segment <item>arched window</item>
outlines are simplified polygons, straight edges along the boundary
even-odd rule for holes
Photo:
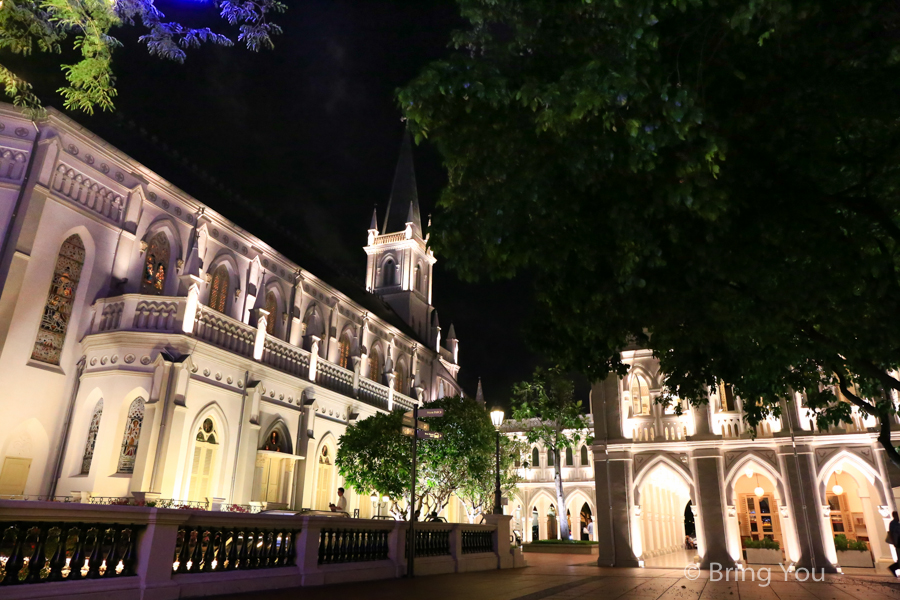
[[[392,258],[388,258],[384,263],[383,268],[383,285],[386,287],[395,285],[396,279],[396,268],[394,260]]]
[[[141,286],[141,294],[163,295],[170,255],[170,248],[168,238],[163,232],[159,232],[150,239],[147,247]]]
[[[339,343],[339,366],[346,369],[350,369],[350,361],[351,339],[349,332],[345,332]]]
[[[737,409],[735,396],[732,385],[720,382],[720,388],[721,410],[724,411],[736,411]]]
[[[212,418],[205,418],[195,436],[195,445],[193,454],[189,484],[188,501],[205,501],[210,495],[210,486],[215,460],[216,452],[218,448],[218,435],[215,423]]]
[[[416,265],[414,272],[414,291],[422,291],[422,278],[421,265]]]
[[[141,398],[136,398],[131,404],[129,408],[124,435],[119,458],[117,472],[120,473],[133,473],[135,460],[137,452],[144,414],[144,400]]]
[[[407,385],[405,367],[398,362],[397,367],[394,373],[394,390],[405,395],[408,392]]]
[[[379,349],[373,349],[369,357],[369,379],[380,383],[381,379],[382,366]]]
[[[581,462],[581,466],[589,466],[589,458],[587,446],[586,445],[581,447],[580,458]]]
[[[220,312],[226,312],[229,293],[230,276],[226,266],[222,263],[214,272],[212,280],[209,302],[209,307]]]
[[[555,458],[553,453],[551,449],[547,449],[547,466],[555,466]]]
[[[267,334],[274,335],[278,308],[277,298],[274,292],[270,290],[266,295],[265,300],[265,309],[269,314],[266,326]]]
[[[333,453],[328,444],[324,444],[319,452],[316,479],[316,498],[314,508],[321,510],[328,510],[332,498],[336,496],[336,491],[333,487],[334,472],[333,457]]]
[[[531,466],[533,468],[540,468],[539,453],[538,448],[534,447],[532,451],[532,455]]]
[[[72,235],[63,242],[58,255],[50,288],[40,323],[31,358],[49,364],[58,365],[69,322],[71,318],[74,300],[85,258],[85,248],[80,238],[76,235]]]
[[[91,464],[103,409],[103,399],[100,399],[95,406],[90,423],[82,461],[81,472],[84,475],[89,474]]]
[[[649,387],[645,379],[639,375],[635,375],[632,380],[631,387],[631,396],[634,416],[645,415],[650,415],[650,404]]]
[[[573,452],[571,447],[567,447],[566,450],[565,466],[574,466],[574,461]]]

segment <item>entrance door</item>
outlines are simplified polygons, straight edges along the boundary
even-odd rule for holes
[[[758,497],[750,494],[741,494],[741,511],[739,515],[739,524],[742,538],[749,538],[753,540],[771,539],[777,541],[782,549],[784,548],[783,539],[781,533],[777,502],[771,495],[767,494]]]
[[[260,497],[263,501],[267,502],[277,503],[281,502],[282,459],[267,457],[263,469],[261,481]]]
[[[0,497],[16,495],[23,495],[25,488],[32,460],[31,458],[20,458],[6,457],[0,474]]]
[[[314,508],[320,510],[328,510],[333,495],[336,496],[336,491],[332,490],[333,483],[332,479],[334,467],[331,461],[329,450],[329,445],[323,446],[318,460],[317,471],[316,499]]]

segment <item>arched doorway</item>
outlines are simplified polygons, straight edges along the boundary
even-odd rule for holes
[[[219,437],[215,421],[211,417],[207,417],[201,423],[195,435],[189,482],[188,500],[202,502],[211,497],[212,481],[219,442]]]
[[[593,517],[589,504],[585,503],[582,506],[580,513],[580,533],[581,531],[580,539],[583,541],[591,541],[593,538],[594,526],[593,521]]]
[[[747,548],[754,549],[759,543],[776,542],[781,552],[780,562],[787,564],[786,536],[783,530],[780,514],[782,502],[775,483],[763,470],[748,467],[744,473],[736,478],[734,484],[734,497],[741,550],[737,560],[752,558],[746,552]],[[752,560],[747,561],[752,564]]]
[[[296,458],[293,454],[291,440],[284,423],[280,421],[270,428],[257,451],[257,455],[253,501],[265,503],[267,508],[286,507],[291,501],[294,462]]]
[[[336,489],[334,483],[335,476],[334,457],[334,450],[330,443],[323,443],[318,452],[316,468],[316,492],[314,504],[314,508],[318,510],[329,510],[329,505],[337,495]]]
[[[689,487],[684,477],[671,466],[660,461],[641,477],[638,483],[639,515],[636,520],[640,529],[639,546],[635,548],[635,552],[642,560],[645,567],[679,568],[691,563],[696,551],[687,549],[684,521],[684,507],[691,500]]]
[[[532,511],[531,518],[531,541],[535,541],[540,540],[540,523],[539,514],[537,506],[534,506]]]
[[[884,500],[882,485],[877,472],[849,454],[845,458],[832,462],[820,475],[819,489],[824,493],[823,507],[829,507],[828,514],[823,516],[826,554],[836,563],[843,567],[852,566],[858,561],[867,563],[866,558],[877,564],[887,565],[893,561],[890,547],[884,541],[890,517],[890,508]],[[840,550],[845,542],[851,547],[862,548],[864,544],[869,552],[847,548],[847,554]]]

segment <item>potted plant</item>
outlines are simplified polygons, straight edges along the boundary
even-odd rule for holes
[[[863,567],[872,568],[874,565],[867,542],[856,540],[850,540],[843,534],[834,535],[834,542],[837,553],[837,560],[839,565],[843,567]]]
[[[766,538],[759,540],[754,540],[750,538],[744,538],[745,557],[748,564],[780,564],[782,561],[782,554],[779,542],[772,539]]]

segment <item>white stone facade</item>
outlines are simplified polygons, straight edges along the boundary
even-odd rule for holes
[[[125,497],[137,492],[171,499],[243,505],[255,503],[326,509],[341,481],[333,465],[337,440],[349,424],[380,411],[410,408],[413,403],[459,393],[456,334],[442,341],[431,303],[433,254],[426,250],[421,229],[370,235],[365,251],[372,256],[403,250],[419,259],[400,264],[399,278],[406,282],[427,268],[427,294],[420,279],[417,302],[415,326],[375,295],[381,291],[363,281],[353,290],[335,288],[61,114],[51,110],[45,120],[33,123],[12,106],[0,103],[0,285],[0,407],[0,496],[68,495],[78,491],[97,497]],[[373,510],[369,498],[356,498],[348,489],[349,507],[366,516]]]
[[[884,566],[894,561],[893,549],[883,541],[895,502],[890,476],[892,470],[877,439],[876,422],[855,412],[852,425],[819,432],[799,396],[782,401],[782,418],[771,418],[757,428],[755,440],[742,417],[741,399],[723,386],[711,392],[708,405],[695,409],[685,405],[682,416],[654,402],[662,392],[662,375],[649,350],[633,349],[623,353],[623,361],[631,366],[626,378],[611,377],[592,386],[591,402],[594,424],[593,466],[600,517],[596,522],[601,564],[625,566],[669,566],[698,557],[703,564],[718,563],[728,566],[753,560],[745,554],[748,540],[774,539],[780,546],[780,563],[834,570],[842,564],[833,539],[838,534],[869,544],[867,555]],[[697,549],[685,550],[685,510],[693,512]]]

